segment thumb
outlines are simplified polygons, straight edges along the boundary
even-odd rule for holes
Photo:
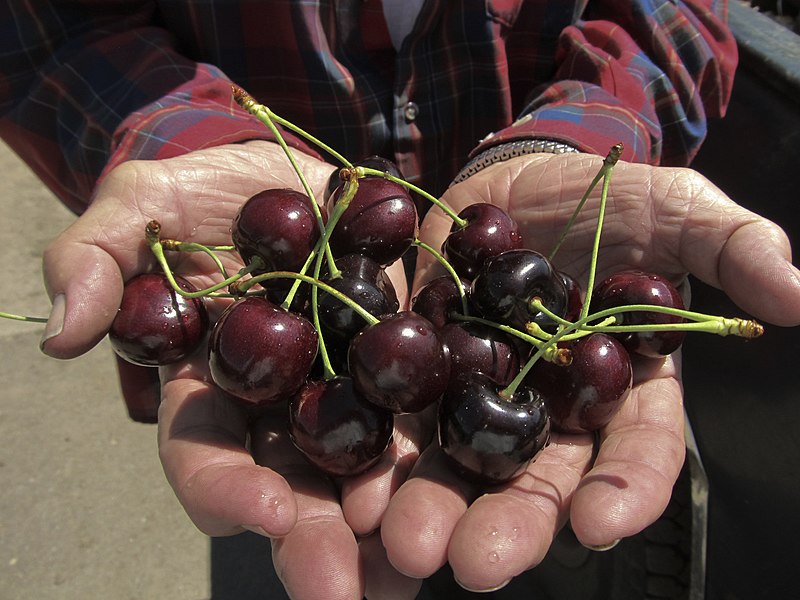
[[[52,307],[40,346],[42,351],[51,357],[64,359],[73,358],[86,352],[98,343],[106,334],[120,304],[123,288],[123,277],[115,259],[82,233],[83,228],[80,220],[56,239],[45,251],[43,261],[45,286],[52,301]]]

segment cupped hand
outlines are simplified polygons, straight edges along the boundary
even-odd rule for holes
[[[285,417],[262,420],[253,432],[246,411],[211,382],[204,347],[187,360],[160,368],[161,398],[158,420],[159,451],[166,477],[193,523],[210,536],[232,535],[247,529],[275,539],[273,557],[277,571],[293,598],[362,598],[366,589],[393,589],[403,597],[413,598],[420,584],[397,573],[381,555],[360,549],[375,546],[375,533],[386,506],[430,434],[417,419],[398,418],[392,446],[377,466],[343,485],[313,471],[285,437]],[[90,208],[47,249],[44,260],[45,281],[55,303],[42,347],[45,354],[68,359],[87,351],[106,335],[120,302],[124,282],[139,273],[160,269],[144,239],[145,224],[154,219],[161,223],[161,237],[212,245],[230,245],[230,222],[243,202],[257,192],[272,187],[303,188],[281,148],[270,142],[254,141],[199,151],[168,160],[127,162],[111,171],[98,188]],[[200,253],[168,253],[172,269],[200,289],[222,279],[211,259]],[[293,153],[317,198],[321,199],[333,166],[301,153]],[[393,269],[398,298],[405,305],[408,293],[401,264]],[[221,255],[227,271],[234,274],[242,265],[233,253]],[[212,319],[217,318],[229,300],[207,302]],[[248,441],[258,434],[262,442],[254,449]]]
[[[645,528],[659,517],[667,504],[684,459],[684,421],[679,352],[662,360],[635,360],[633,389],[617,415],[597,436],[558,434],[523,474],[508,484],[489,490],[480,490],[451,474],[436,443],[424,450],[410,477],[394,495],[382,521],[381,535],[389,562],[399,571],[411,577],[426,578],[448,561],[457,580],[467,589],[484,591],[501,587],[521,572],[536,566],[544,557],[557,531],[568,519],[578,539],[588,547],[602,549]],[[615,271],[632,268],[660,273],[676,283],[688,299],[687,273],[723,290],[745,312],[770,323],[785,326],[800,325],[800,275],[791,262],[791,249],[785,233],[776,225],[735,204],[711,183],[692,170],[619,163],[613,171],[597,269],[597,281]],[[548,255],[582,195],[601,166],[601,158],[588,155],[537,155],[517,158],[490,167],[451,188],[442,199],[457,211],[474,202],[488,202],[504,207],[520,226],[525,246]],[[598,185],[555,257],[555,266],[578,279],[585,287],[598,213]],[[451,221],[439,209],[429,211],[419,237],[437,249],[450,229]],[[412,294],[442,270],[427,254],[420,255]]]

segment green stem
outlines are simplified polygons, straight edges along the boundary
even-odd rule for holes
[[[381,322],[378,318],[374,316],[346,295],[320,280],[316,278],[289,271],[274,271],[272,272],[260,274],[238,284],[238,290],[245,293],[255,284],[274,279],[288,278],[289,279],[296,279],[312,285],[331,295],[352,309],[365,320],[368,325],[373,325]]]
[[[269,108],[265,107],[272,119],[276,122],[309,141],[319,148],[330,155],[344,166],[350,168],[353,166],[345,157],[323,142],[309,133],[287,120],[273,112]]]
[[[236,247],[231,245],[227,246],[207,246],[202,244],[191,242],[187,242],[169,239],[160,240],[163,248],[168,251],[189,252],[202,252],[209,256],[214,262],[220,272],[225,278],[229,277],[227,271],[219,258],[215,253],[218,251],[234,251]]]
[[[462,311],[465,316],[469,315],[468,300],[461,279],[452,266],[442,254],[429,245],[416,238],[412,243],[412,244],[421,248],[431,254],[448,272],[455,282],[459,293],[462,306]]]
[[[37,317],[18,315],[1,311],[0,312],[0,318],[2,318],[27,322],[43,323],[47,323],[48,318],[44,317]]]
[[[622,144],[616,144],[609,152],[603,163],[601,170],[603,177],[603,183],[601,192],[600,203],[594,240],[590,262],[588,280],[586,286],[586,295],[579,317],[583,318],[587,316],[589,308],[596,277],[596,270],[604,219],[608,193],[612,173],[614,167],[618,161],[622,151]]]

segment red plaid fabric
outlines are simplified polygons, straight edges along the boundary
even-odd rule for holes
[[[7,0],[0,9],[0,135],[70,208],[83,211],[102,172],[128,159],[160,159],[223,143],[270,137],[264,127],[232,102],[229,85],[234,81],[263,103],[354,160],[373,153],[394,158],[407,176],[433,193],[441,193],[472,153],[503,141],[535,137],[561,140],[588,152],[603,154],[616,142],[625,143],[625,160],[671,165],[687,165],[705,136],[707,118],[723,115],[730,94],[737,57],[736,45],[726,26],[726,3],[722,0],[427,0],[399,52],[392,47],[379,0],[204,0],[95,0],[51,1]],[[296,149],[306,144],[289,136]]]

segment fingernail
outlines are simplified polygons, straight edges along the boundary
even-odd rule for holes
[[[51,339],[62,333],[64,323],[66,307],[65,297],[63,293],[59,293],[54,297],[50,314],[43,333],[40,343],[40,349],[47,354],[46,347],[46,343]]]
[[[264,537],[271,537],[267,533],[261,526],[255,525],[243,525],[242,527],[247,530],[257,534]]]
[[[602,552],[607,551],[613,548],[618,545],[621,540],[618,539],[613,541],[608,544],[602,545],[594,545],[581,544],[585,547],[590,550],[598,552]]]
[[[455,577],[454,578],[459,586],[469,592],[476,593],[488,593],[500,590],[506,586],[510,583],[511,579],[506,580],[498,585],[487,588],[479,589],[473,588],[464,584]]]

